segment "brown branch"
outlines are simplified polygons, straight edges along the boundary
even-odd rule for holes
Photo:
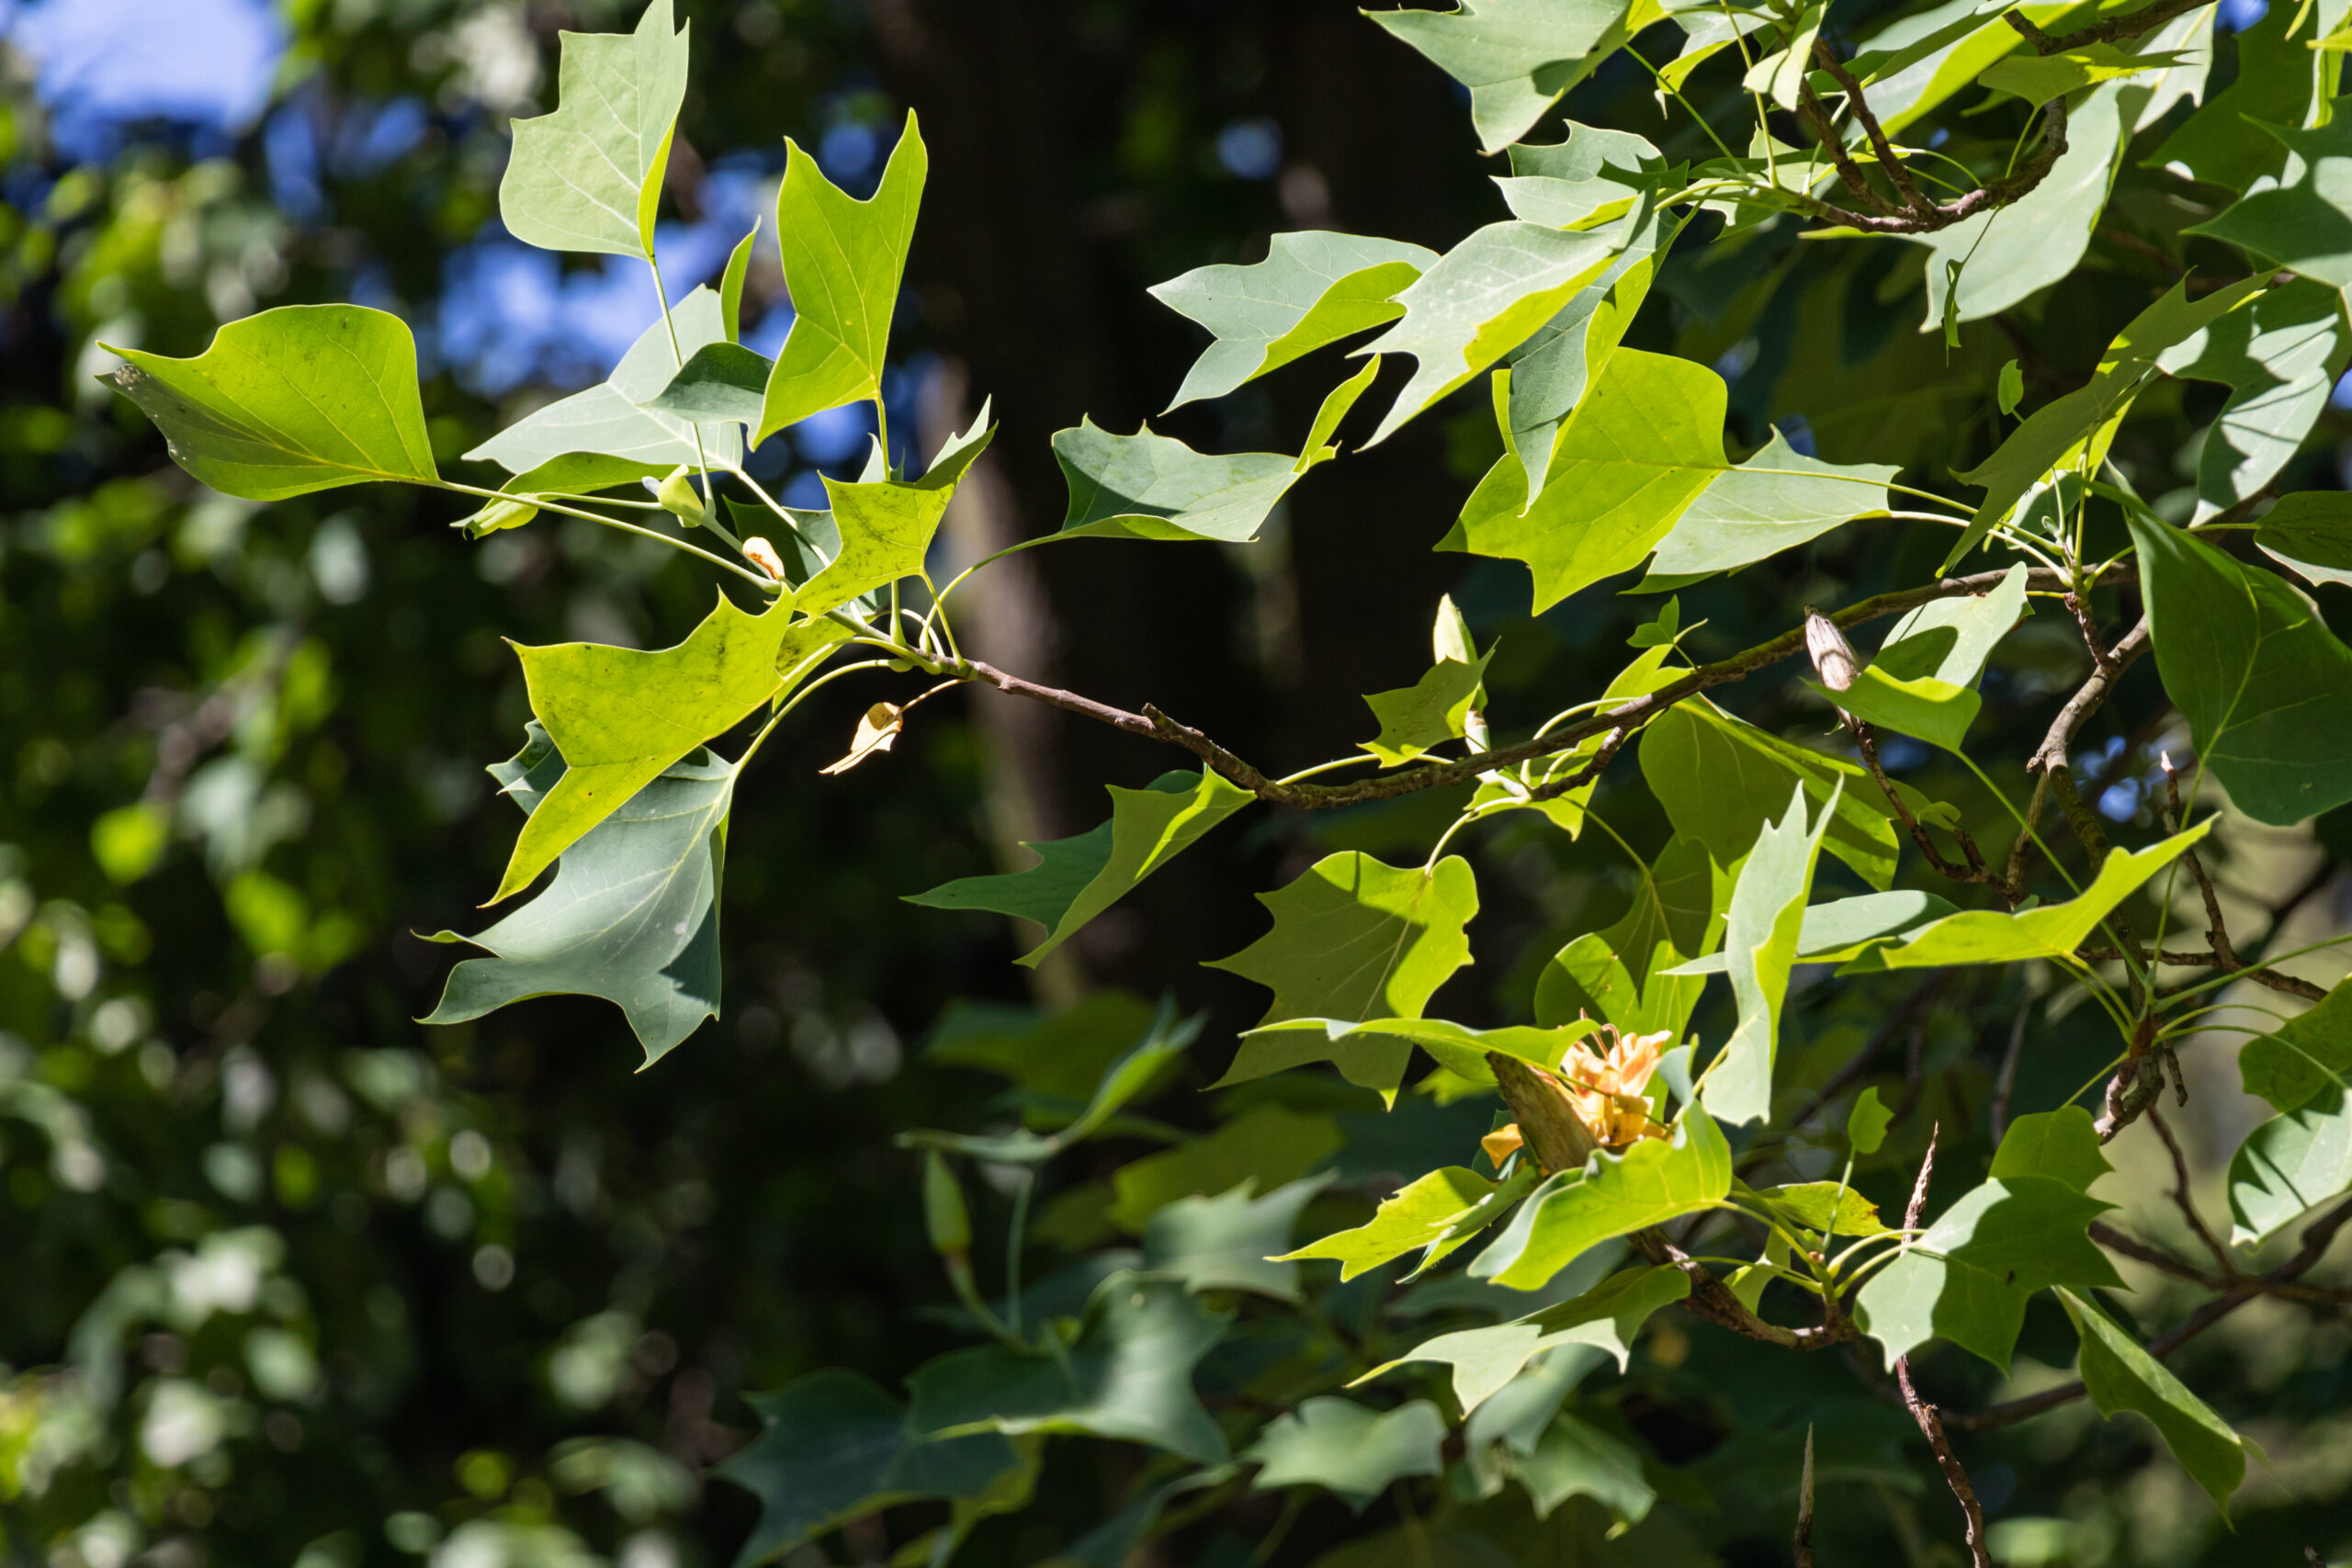
[[[2169,1152],[2177,1183],[2169,1194],[2196,1235],[2214,1259],[2224,1282],[2233,1285],[2241,1276],[2234,1258],[2210,1230],[2195,1205],[2190,1191],[2190,1177],[2184,1151],[2162,1115],[2152,1105],[2146,1117]]]
[[[1921,1398],[1912,1381],[1907,1355],[1895,1359],[1894,1370],[1903,1402],[1928,1441],[1951,1490],[1962,1506],[1966,1523],[1966,1538],[1975,1568],[1991,1568],[1982,1508],[1965,1472],[1951,1449],[1938,1407]],[[1905,1228],[1915,1232],[1920,1224],[1933,1166],[1938,1129],[1933,1129],[1905,1213]]]
[[[2303,1246],[2287,1262],[2263,1275],[2242,1278],[2235,1288],[2209,1301],[2181,1325],[2146,1344],[2151,1355],[2161,1360],[2249,1301],[2269,1294],[2289,1295],[2282,1286],[2290,1286],[2323,1258],[2338,1231],[2352,1218],[2352,1200],[2346,1201],[2303,1231]],[[1973,1431],[2007,1426],[2084,1396],[2085,1385],[2077,1381],[1969,1415],[1954,1416],[1952,1424]],[[2323,1292],[2322,1300],[2352,1301],[2352,1292]],[[2290,1299],[2303,1299],[2300,1291]]]
[[[2245,967],[2231,944],[2216,889],[2204,867],[2194,845],[2186,851],[2185,859],[2200,893],[2209,920],[2209,941],[2218,966],[2233,971]],[[2167,804],[2161,812],[2167,835],[2179,834],[2182,807],[2177,783],[2177,772],[2167,752],[2159,754],[2165,783]]]
[[[1900,210],[1877,193],[1854,160],[1810,84],[1801,85],[1798,112],[1823,149],[1828,152],[1842,183],[1852,196],[1870,204],[1879,214],[1892,217]],[[1816,47],[1826,51],[1816,39]]]
[[[2020,1002],[1997,1076],[1990,1105],[1989,1117],[1991,1140],[1997,1149],[2007,1126],[2017,1072],[2019,1066],[2027,1024],[2034,998],[2029,993]]]
[[[2139,38],[2208,3],[2208,0],[2162,0],[2143,10],[2111,17],[2067,34],[2051,36],[2014,11],[2006,17],[2043,56],[2080,49],[2092,44],[2114,42]]]
[[[1931,210],[1933,204],[1920,193],[1907,166],[1895,152],[1877,117],[1868,105],[1861,85],[1838,58],[1827,42],[1815,36],[1814,57],[1839,85],[1871,145],[1873,152],[1902,199],[1904,209],[1917,215]]]
[[[1574,750],[1581,739],[1617,729],[1631,731],[1690,696],[1736,681],[1804,651],[1804,633],[1802,626],[1727,659],[1697,667],[1667,686],[1537,738],[1452,761],[1408,768],[1345,784],[1280,784],[1208,737],[1148,705],[1140,715],[1015,676],[979,660],[913,660],[929,672],[948,674],[1062,709],[1140,737],[1161,740],[1188,750],[1233,783],[1272,804],[1306,809],[1324,809],[1396,797],[1430,788],[1474,782],[1486,773]],[[1990,571],[1872,596],[1828,617],[1841,627],[1859,625],[1938,600],[1989,592],[2007,574]],[[2067,579],[2044,568],[2029,575],[2028,585],[2046,592],[2067,587]],[[2102,585],[2133,581],[2132,569],[2120,566],[2099,580]]]
[[[1792,1568],[1815,1568],[1815,1556],[1812,1545],[1812,1532],[1815,1501],[1814,1427],[1809,1424],[1802,1471],[1798,1516],[1792,1538]]]
[[[2042,742],[2026,764],[2029,771],[2038,773],[2068,767],[2068,755],[2075,735],[2103,703],[2117,680],[2150,646],[2150,626],[2145,615],[2108,650],[2108,664],[2098,669],[2061,710]]]
[[[2067,150],[2067,118],[2064,99],[2053,99],[2044,107],[2044,141],[2034,155],[2015,171],[1949,203],[1932,204],[1920,213],[1872,214],[1857,213],[1804,192],[1790,193],[1800,206],[1815,216],[1870,234],[1912,234],[1939,231],[1985,211],[2015,202],[2036,188]]]
[[[1949,879],[1964,884],[1987,886],[1995,889],[2013,909],[2017,901],[2006,879],[1993,875],[1985,867],[1975,845],[1962,828],[1955,826],[1952,831],[1968,863],[1964,865],[1951,863],[1938,851],[1924,825],[1917,820],[1885,773],[1876,749],[1874,728],[1840,710],[1866,766],[1894,811],[1933,869]]]
[[[2154,1246],[2119,1231],[2099,1221],[2092,1221],[2087,1228],[2090,1238],[2100,1246],[2154,1268],[2164,1273],[2220,1292],[2232,1288],[2232,1281],[2199,1269]]]

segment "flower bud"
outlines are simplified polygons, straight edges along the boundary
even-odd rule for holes
[[[923,1194],[926,1223],[931,1244],[942,1257],[959,1258],[968,1254],[972,1237],[968,1213],[959,1185],[943,1156],[935,1148],[926,1153]]]
[[[656,499],[662,507],[676,516],[688,527],[699,526],[707,520],[707,513],[702,497],[693,485],[689,467],[681,464],[656,489]]]

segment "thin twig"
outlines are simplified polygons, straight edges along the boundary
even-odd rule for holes
[[[2146,1118],[2168,1150],[2177,1180],[2170,1196],[2199,1239],[2214,1259],[2224,1282],[2233,1285],[2241,1275],[2233,1257],[2211,1231],[2195,1205],[2190,1190],[2190,1177],[2185,1153],[2162,1114],[2152,1106]]]
[[[1815,1472],[1814,1428],[1809,1423],[1807,1432],[1801,1479],[1798,1516],[1792,1540],[1793,1568],[1814,1568],[1815,1557],[1811,1540],[1815,1501]]]
[[[2030,992],[2021,1000],[2012,1025],[2008,1041],[1997,1076],[1990,1107],[1990,1134],[1996,1148],[2001,1143],[2008,1123],[2016,1077],[2020,1061],[2027,1023],[2034,999]]]
[[[1966,1537],[1975,1568],[1991,1568],[1983,1512],[1965,1471],[1951,1450],[1938,1407],[1919,1396],[1911,1378],[1907,1355],[1896,1358],[1894,1371],[1903,1400],[1930,1447],[1951,1489],[1962,1508],[1966,1522]],[[1905,1213],[1905,1230],[1917,1231],[1922,1216],[1933,1167],[1938,1130],[1933,1128]]]
[[[1861,85],[1837,57],[1827,42],[1816,36],[1814,51],[1815,59],[1838,85],[1871,145],[1874,153],[1901,197],[1905,208],[1917,215],[1931,210],[1933,204],[1920,193],[1907,166],[1896,153],[1875,114],[1869,106]]]
[[[2040,773],[2068,767],[2068,754],[2076,731],[2100,705],[2122,672],[2147,649],[2150,640],[2150,625],[2144,615],[2135,626],[2108,649],[2108,662],[2095,672],[2064,706],[2040,746],[2027,762],[2028,772]]]
[[[2233,971],[2245,967],[2232,945],[2216,889],[2193,845],[2186,852],[2185,860],[2199,889],[2209,919],[2209,941],[2218,966]],[[2161,814],[2167,835],[2179,834],[2182,811],[2177,770],[2167,752],[2160,752],[2159,758],[2165,783],[2166,805]]]
[[[2218,1292],[2231,1289],[2231,1281],[2191,1265],[2150,1244],[2143,1242],[2098,1220],[2089,1224],[2087,1234],[2097,1244],[2172,1276]]]
[[[1937,850],[1925,826],[1913,814],[1884,771],[1876,747],[1874,728],[1841,711],[1868,772],[1932,868],[1949,879],[1962,883],[1991,886],[2012,909],[2018,899],[2012,896],[2007,880],[1987,872],[1973,840],[1956,825],[1952,831],[1970,864],[1951,863]]]

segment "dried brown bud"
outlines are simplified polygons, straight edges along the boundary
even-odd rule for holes
[[[1824,685],[1833,691],[1843,692],[1852,687],[1862,666],[1839,627],[1812,606],[1805,607],[1805,640],[1807,653]]]

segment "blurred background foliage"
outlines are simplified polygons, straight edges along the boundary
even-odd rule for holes
[[[649,284],[620,261],[570,263],[506,238],[494,215],[508,118],[550,106],[557,29],[628,26],[623,0],[0,0],[0,1557],[55,1568],[220,1565],[669,1568],[729,1561],[754,1508],[702,1473],[755,1426],[741,1395],[833,1364],[890,1381],[954,1340],[900,1129],[984,1124],[990,1092],[1072,1093],[1165,988],[1216,1020],[1159,1115],[1197,1128],[1270,1102],[1332,1120],[1346,1140],[1328,1216],[1346,1224],[1415,1139],[1463,1158],[1462,1128],[1424,1100],[1384,1120],[1360,1093],[1314,1077],[1203,1098],[1256,993],[1197,965],[1261,929],[1250,897],[1326,850],[1424,839],[1442,800],[1235,829],[1162,875],[1024,989],[1013,932],[896,901],[1095,820],[1101,783],[1141,784],[1164,761],[1125,738],[990,705],[935,705],[888,763],[821,780],[856,705],[814,703],[792,765],[766,768],[731,829],[726,1017],[644,1076],[619,1017],[593,1001],[542,1000],[461,1029],[420,1029],[447,957],[412,934],[466,925],[512,831],[481,765],[514,750],[526,705],[504,637],[666,644],[700,615],[707,590],[671,556],[547,525],[466,545],[439,498],[372,488],[259,509],[193,488],[136,413],[94,381],[107,343],[192,355],[219,323],[271,304],[346,299],[400,312],[418,333],[435,454],[447,464],[521,411],[598,378],[655,313]],[[1442,245],[1502,210],[1445,80],[1341,4],[1315,0],[684,0],[695,56],[660,240],[673,291],[705,280],[772,198],[788,134],[853,189],[875,177],[904,107],[921,110],[935,160],[888,395],[924,447],[991,393],[1006,431],[950,528],[964,552],[1053,526],[1062,502],[1046,437],[1085,414],[1120,430],[1157,410],[1196,344],[1143,288],[1205,261],[1253,259],[1272,230],[1331,226]],[[1409,682],[1441,591],[1504,642],[1490,690],[1589,696],[1646,607],[1589,592],[1531,622],[1518,569],[1427,553],[1497,447],[1481,391],[1304,493],[1252,551],[1064,550],[997,578],[973,634],[999,661],[1129,705],[1154,700],[1271,765],[1330,754],[1369,728],[1357,694]],[[1950,355],[1917,333],[1921,266],[1878,246],[1799,277],[1770,234],[1723,259],[1686,247],[1636,335],[1722,368],[1738,435],[1956,468],[1984,451],[1997,367],[2070,386],[2163,270],[2167,217],[2131,174],[2083,275]],[[1492,1533],[1530,1562],[1784,1562],[1804,1422],[1821,1430],[1824,1561],[1944,1562],[1952,1531],[1907,1421],[1834,1358],[1761,1357],[1695,1325],[1663,1324],[1584,1396],[1663,1465],[1661,1525],[1612,1547],[1589,1500]],[[2352,1545],[2352,1332],[2275,1301],[2247,1308],[2177,1365],[2268,1453],[2227,1530],[2145,1431],[2073,1406],[1968,1450],[2008,1562],[2288,1562],[2305,1540]],[[1893,1197],[1935,1122],[1952,1168],[1981,1170],[1989,1075],[2030,996],[1883,981],[1805,990],[1788,1022],[1797,1082],[1824,1082],[1862,1050],[1904,1120],[1864,1188]],[[1483,830],[1482,963],[1447,994],[1453,1018],[1520,1018],[1543,958],[1627,902],[1624,859],[1532,823]],[[1933,566],[1906,536],[1858,529],[1689,597],[1702,656],[1779,632],[1802,600],[1847,598]],[[2346,920],[2331,821],[2312,840],[2230,820],[2221,834],[2252,936],[2274,909],[2313,938]],[[2094,725],[2100,809],[2143,825],[2167,712],[2145,667]],[[1116,1504],[1128,1472],[1048,1470],[1037,1510],[981,1529],[972,1562],[1035,1562]],[[1227,451],[1303,427],[1317,380],[1285,376],[1165,425]],[[1152,1145],[1114,1140],[1040,1206],[1041,1265],[1110,1238],[1108,1173]],[[2118,457],[2147,494],[2180,487],[2211,411],[2193,389],[2132,424]],[[790,499],[859,462],[865,414],[841,410],[770,444],[754,465]],[[1987,697],[2022,714],[2081,676],[2079,642],[2048,619],[2019,633]],[[2055,1104],[2106,1055],[2089,1021],[2037,1012],[2018,1109]],[[1927,1375],[1958,1404],[2040,1386],[2069,1356],[2063,1325],[2034,1323],[2011,1382],[1947,1353]],[[2247,1122],[2222,1051],[2191,1055],[2198,1151],[2232,1148]],[[1663,131],[1622,60],[1569,101],[1577,118]],[[772,259],[754,268],[748,340],[772,353],[791,321]],[[1822,715],[1794,685],[1742,693],[1748,717],[1817,735]],[[2169,1235],[2158,1174],[2127,1168],[2108,1191],[2148,1235]],[[1603,802],[1645,852],[1666,837],[1654,806],[1621,778]],[[1298,1561],[1363,1528],[1326,1497],[1290,1536]],[[2295,484],[2332,483],[2348,423],[2331,412]],[[1250,1542],[1176,1536],[1155,1562],[1247,1560]],[[1889,763],[1955,800],[1978,786],[1890,743]],[[1205,1382],[1281,1348],[1267,1327]],[[893,1538],[853,1531],[833,1551],[874,1561]],[[2181,1299],[2138,1273],[2143,1323]],[[1385,1309],[1363,1290],[1326,1306],[1370,1324]],[[1023,1012],[1095,998],[1036,1033]]]

